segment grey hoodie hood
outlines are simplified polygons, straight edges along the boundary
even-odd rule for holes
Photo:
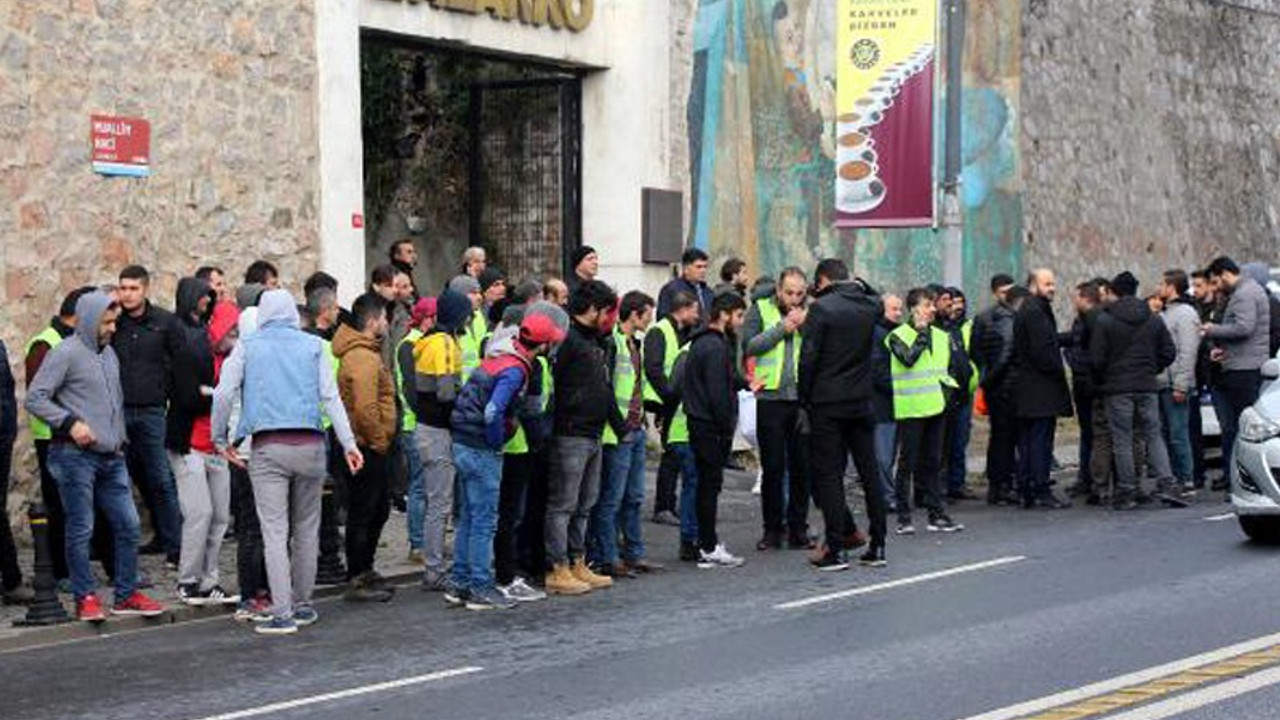
[[[300,329],[300,318],[293,297],[285,290],[278,289],[265,291],[259,300],[257,322],[259,330],[274,327],[286,327],[294,329]]]
[[[109,296],[99,291],[95,291],[84,295],[77,301],[76,306],[77,324],[74,335],[79,339],[91,350],[96,353],[102,352],[103,347],[99,345],[98,328],[103,315],[113,302]]]

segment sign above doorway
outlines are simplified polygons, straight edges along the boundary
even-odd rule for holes
[[[555,30],[568,30],[574,33],[585,31],[593,19],[595,0],[392,0],[413,4],[427,4],[436,9],[453,11],[475,15],[488,14],[492,19],[510,22],[514,20],[533,27],[545,27]]]

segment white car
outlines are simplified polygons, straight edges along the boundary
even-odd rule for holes
[[[1280,542],[1280,431],[1280,381],[1280,360],[1271,359],[1262,367],[1263,387],[1257,402],[1241,414],[1230,473],[1231,479],[1231,503],[1244,533],[1253,540],[1269,542]]]

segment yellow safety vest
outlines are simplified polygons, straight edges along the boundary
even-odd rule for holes
[[[48,326],[28,341],[24,347],[24,358],[28,355],[35,344],[43,342],[48,345],[50,352],[61,344],[63,337],[54,327]],[[29,427],[34,440],[52,440],[52,429],[42,420],[32,414],[29,414]],[[32,378],[27,378],[28,384]]]
[[[683,349],[680,345],[678,333],[669,317],[664,318],[650,327],[649,332],[659,331],[664,338],[663,374],[670,381],[676,361]],[[687,443],[689,439],[687,419],[681,403],[671,419],[667,435],[667,444]],[[662,402],[656,391],[650,384],[645,383],[644,390],[644,397],[648,400],[654,402]]]
[[[547,411],[553,390],[553,378],[547,357],[539,355],[535,359],[541,369],[541,383],[540,410],[543,414]],[[522,421],[518,421],[514,435],[504,447],[504,454],[513,455],[529,454],[530,448],[526,432]]]
[[[482,349],[485,337],[488,332],[487,322],[482,309],[476,309],[463,329],[463,333],[459,338],[459,343],[462,353],[461,381],[465,384],[471,373],[480,365],[482,358]]]
[[[332,369],[336,380],[338,373],[340,364],[338,358],[333,354],[331,341],[321,338],[322,347],[322,355],[329,363]],[[332,426],[332,422],[328,416],[322,403],[321,408],[321,416],[322,428],[327,431]]]
[[[908,346],[914,345],[919,333],[907,323],[896,328],[884,341],[890,353],[895,418],[899,420],[934,417],[945,412],[946,402],[943,386],[957,386],[948,373],[950,358],[950,339],[947,333],[935,327],[930,327],[931,339],[930,348],[921,354],[914,366],[909,367],[902,363],[892,351],[891,340],[896,337]]]
[[[756,358],[755,379],[763,384],[763,390],[774,391],[780,387],[784,369],[787,339],[783,339],[768,352]],[[756,306],[760,313],[763,330],[768,330],[782,322],[781,312],[772,296],[756,300]],[[796,331],[792,337],[792,357],[793,381],[798,374],[802,338],[800,332]]]
[[[628,414],[631,398],[637,382],[642,383],[642,394],[644,386],[642,372],[638,377],[636,370],[631,364],[630,353],[627,342],[627,337],[615,328],[613,335],[616,351],[616,356],[613,377],[613,383],[615,400],[623,417]],[[603,445],[617,445],[619,440],[611,426],[606,421],[602,439]]]
[[[966,354],[970,359],[971,374],[968,391],[971,396],[975,393],[979,384],[979,372],[976,364],[972,361],[973,355],[971,347],[971,340],[973,324],[973,319],[969,318],[962,324],[961,329],[963,344]]]
[[[404,380],[399,357],[402,347],[407,343],[414,344],[424,336],[419,329],[413,327],[397,345],[393,363],[395,372],[396,388],[397,393],[403,413],[401,427],[402,432],[411,432],[415,430],[417,425],[416,415],[404,392]]]

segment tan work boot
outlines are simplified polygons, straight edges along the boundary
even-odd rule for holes
[[[586,564],[584,559],[579,558],[573,562],[572,569],[572,573],[575,578],[581,582],[586,584],[592,589],[603,589],[611,587],[613,583],[612,578],[595,574]]]
[[[545,590],[550,594],[563,595],[581,595],[591,591],[592,586],[578,579],[567,565],[555,565],[551,571],[546,575],[544,583]]]

